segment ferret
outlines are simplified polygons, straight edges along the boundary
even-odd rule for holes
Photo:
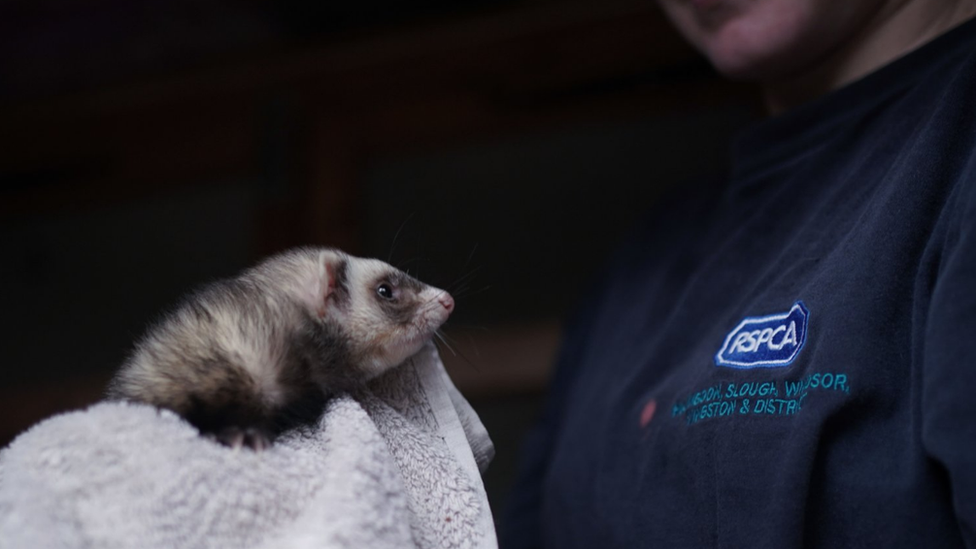
[[[423,283],[380,260],[355,257],[331,248],[300,248],[274,256],[234,278],[218,281],[198,290],[145,334],[109,385],[108,398],[144,403],[176,412],[209,437],[228,446],[264,449],[285,429],[297,422],[315,420],[330,397],[355,389],[406,360],[425,345],[454,310],[454,300],[448,292]]]

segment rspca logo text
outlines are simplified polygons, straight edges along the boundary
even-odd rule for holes
[[[781,367],[791,364],[798,355],[806,340],[809,312],[802,301],[797,301],[788,312],[760,317],[748,317],[742,320],[727,336],[722,347],[715,356],[716,365],[742,369]]]

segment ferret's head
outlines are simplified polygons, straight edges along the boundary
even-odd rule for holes
[[[425,284],[380,260],[354,257],[334,249],[306,249],[286,253],[271,259],[258,269],[287,294],[305,306],[310,316],[331,329],[324,332],[340,335],[351,359],[367,378],[372,378],[399,364],[420,350],[453,311],[454,301],[448,292]]]

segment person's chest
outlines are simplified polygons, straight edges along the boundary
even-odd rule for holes
[[[709,229],[662,261],[659,267],[623,274],[609,288],[577,380],[568,399],[546,487],[544,514],[560,526],[549,533],[570,546],[604,546],[641,544],[778,547],[803,544],[812,534],[810,505],[830,501],[836,510],[868,509],[890,519],[910,510],[918,475],[926,475],[918,437],[918,370],[911,353],[920,328],[916,312],[916,275],[938,213],[906,212],[899,184],[876,184],[855,189],[813,190],[787,186],[744,211],[728,204],[716,212]],[[839,516],[838,539],[856,539],[863,526]],[[897,525],[890,535],[902,536]]]

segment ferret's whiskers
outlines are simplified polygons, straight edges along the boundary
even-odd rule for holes
[[[388,256],[387,263],[390,263],[396,246],[399,235],[405,226],[412,218],[416,212],[412,212],[401,224],[395,234]]]
[[[480,352],[480,350],[474,337],[469,333],[468,332],[467,337],[467,338],[469,342],[474,350],[476,356],[480,358],[481,357]]]
[[[458,344],[457,340],[448,335],[439,329],[435,334],[442,343],[447,346],[454,356],[459,357],[471,367],[477,371],[481,371],[476,364],[472,361],[463,353],[453,348],[448,342],[448,339],[456,345]]]
[[[415,256],[408,259],[397,263],[396,268],[409,274],[411,274],[407,271],[406,266],[416,262],[425,260],[425,258],[421,256]]]
[[[465,284],[471,280],[482,268],[481,266],[472,269],[466,273],[460,276],[454,283],[455,286],[460,286]]]
[[[466,288],[462,291],[458,292],[454,297],[470,297],[482,293],[491,289],[493,286],[489,285],[475,290],[470,290]]]
[[[455,350],[447,341],[445,337],[439,329],[434,332],[434,336],[444,345],[449,349],[454,356],[459,356]]]
[[[473,258],[474,255],[479,245],[480,244],[476,243],[475,244],[472,249],[468,256],[464,265],[462,268],[462,271],[467,268]]]

